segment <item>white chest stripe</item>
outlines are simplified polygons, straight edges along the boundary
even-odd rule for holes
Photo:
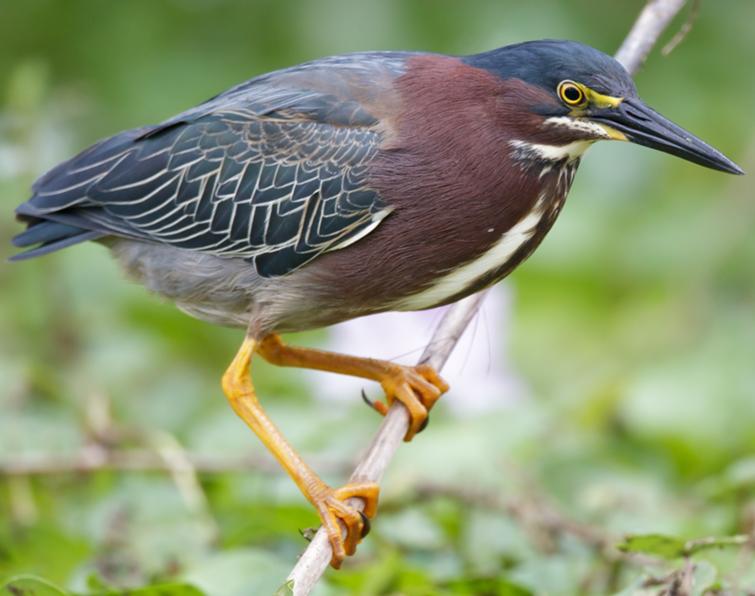
[[[458,293],[468,287],[475,281],[487,273],[504,265],[523,244],[532,238],[536,231],[536,227],[543,215],[542,209],[536,209],[531,212],[501,236],[495,244],[477,259],[452,271],[439,279],[430,287],[418,293],[403,299],[394,306],[398,310],[419,310],[433,306]]]

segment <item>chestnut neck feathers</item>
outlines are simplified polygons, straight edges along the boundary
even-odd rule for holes
[[[543,116],[520,109],[522,105],[552,101],[546,91],[516,79],[504,80],[452,57],[420,56],[409,59],[406,73],[396,81],[403,107],[393,124],[395,129],[372,165],[371,183],[395,210],[391,217],[391,237],[395,239],[381,254],[393,264],[411,262],[413,293],[432,289],[437,281],[468,265],[468,273],[448,283],[448,288],[428,294],[427,301],[406,299],[398,303],[401,307],[422,308],[452,301],[505,275],[534,250],[555,220],[579,160],[563,160],[549,165],[544,176],[542,158],[514,149],[510,141],[518,139],[547,144],[564,142],[563,130],[541,127]],[[505,234],[515,228],[519,241],[500,246]],[[529,223],[525,231],[514,227],[525,219]]]

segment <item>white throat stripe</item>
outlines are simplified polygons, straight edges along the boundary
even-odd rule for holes
[[[582,140],[576,141],[563,145],[555,145],[532,143],[520,140],[513,140],[509,143],[514,147],[526,153],[531,152],[535,156],[541,159],[554,162],[561,161],[565,159],[570,160],[578,159],[594,141],[592,140]]]

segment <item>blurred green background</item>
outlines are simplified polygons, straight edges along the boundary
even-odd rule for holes
[[[84,244],[33,262],[9,265],[10,237],[20,230],[11,213],[38,174],[104,135],[168,117],[256,74],[324,55],[370,49],[418,49],[467,54],[534,37],[574,38],[613,53],[644,2],[586,0],[481,1],[421,0],[254,0],[0,0],[0,579],[32,573],[79,594],[123,593],[118,589],[168,584],[160,594],[250,595],[273,592],[305,544],[298,531],[318,523],[313,512],[227,407],[218,380],[243,334],[194,321],[122,278],[102,246]],[[752,535],[755,530],[755,199],[750,178],[725,176],[658,153],[622,144],[601,144],[586,156],[563,215],[538,252],[508,280],[514,295],[511,327],[488,330],[492,341],[509,343],[513,368],[529,388],[529,397],[492,414],[454,418],[441,402],[428,431],[400,451],[383,485],[382,512],[357,556],[322,581],[318,594],[656,594],[687,573],[699,594],[755,591],[752,546],[707,550],[686,561],[668,544],[713,536]],[[636,79],[642,96],[660,111],[717,146],[750,172],[755,171],[754,2],[703,0],[699,17],[687,39],[667,58],[656,49]],[[256,379],[264,402],[293,441],[333,483],[341,483],[378,420],[357,398],[338,407],[312,399],[311,377],[258,365]],[[638,547],[644,554],[624,554],[615,545],[627,534],[661,533],[669,539]],[[300,343],[321,344],[328,336],[326,330],[297,338]],[[69,470],[104,460],[104,471]],[[448,399],[464,400],[464,387],[457,385]],[[663,38],[667,41],[685,20],[683,14]]]

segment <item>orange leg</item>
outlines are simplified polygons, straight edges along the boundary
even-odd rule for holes
[[[375,483],[353,483],[337,489],[332,488],[322,481],[293,448],[263,410],[256,396],[251,379],[250,368],[251,359],[255,351],[262,351],[260,342],[247,337],[222,379],[223,389],[233,409],[256,434],[288,473],[317,511],[327,532],[333,551],[331,566],[338,568],[345,557],[353,554],[359,541],[370,527],[367,519],[374,516],[376,512],[379,489]],[[365,501],[364,514],[345,502],[354,496]],[[343,535],[339,520],[343,523],[347,532]]]
[[[362,358],[317,350],[284,345],[278,335],[269,335],[262,340],[257,349],[261,356],[271,363],[276,365],[314,369],[364,378],[379,382],[384,390],[388,404],[380,402],[373,405],[383,416],[395,399],[401,402],[407,409],[410,419],[410,426],[404,440],[409,441],[426,425],[429,411],[441,395],[448,390],[448,386],[429,365],[405,366],[381,360]]]

